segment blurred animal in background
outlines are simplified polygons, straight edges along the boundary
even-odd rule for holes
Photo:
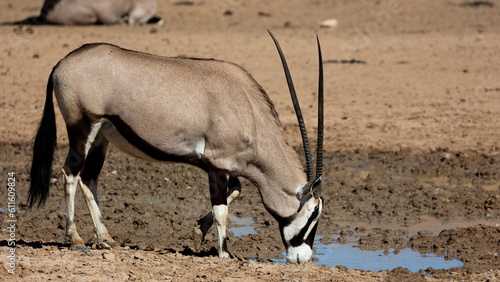
[[[157,0],[46,0],[42,8],[40,15],[36,17],[31,17],[20,21],[3,23],[4,25],[9,24],[20,24],[39,25],[48,24],[71,25],[112,24],[138,24],[153,23],[160,24],[164,21],[155,15],[157,4]]]

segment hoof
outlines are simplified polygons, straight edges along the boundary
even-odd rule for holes
[[[98,242],[96,248],[99,249],[103,249],[110,250],[113,248],[110,245],[104,242]]]
[[[117,249],[121,249],[121,246],[114,241],[101,241],[97,243],[97,248],[100,249],[105,249],[110,250]]]
[[[201,244],[203,240],[203,236],[202,232],[199,228],[195,227],[193,234],[193,238],[194,246],[196,252],[199,252],[201,248]]]
[[[235,256],[238,260],[243,261],[247,261],[247,259],[246,259],[242,256],[238,254],[235,254]]]
[[[233,256],[227,252],[225,251],[220,253],[219,254],[219,258],[224,259],[233,259]]]

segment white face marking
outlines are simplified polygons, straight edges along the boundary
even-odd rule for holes
[[[305,227],[309,219],[313,212],[316,205],[314,200],[309,200],[304,206],[302,211],[300,215],[293,221],[292,221],[290,225],[283,227],[283,233],[284,237],[287,242],[289,241],[298,234],[299,234],[301,230]],[[308,236],[317,221],[317,218],[310,226],[304,237],[304,240]],[[321,214],[322,206],[320,203],[319,215]]]
[[[307,218],[306,217],[302,217],[295,220],[289,225],[284,227],[283,230],[284,237],[287,242],[288,242],[300,232],[307,222]]]
[[[312,257],[312,248],[306,242],[306,240],[310,235],[317,223],[322,210],[322,200],[312,198],[306,202],[297,216],[288,226],[283,227],[283,236],[289,247],[287,249],[287,261],[291,263],[302,263],[310,261]],[[313,218],[302,238],[298,238],[302,243],[298,246],[292,246],[290,241],[300,234],[306,227],[317,206],[319,206],[318,214],[317,218]],[[295,242],[296,244],[301,242]]]
[[[310,261],[312,257],[312,250],[308,244],[304,243],[303,244],[297,247],[289,247],[287,250],[287,261],[294,264],[298,263],[302,263]]]
[[[205,148],[205,142],[203,141],[201,141],[197,143],[195,149],[197,155],[199,159],[201,159],[203,155]]]
[[[304,240],[308,237],[310,233],[316,224],[317,224],[319,217],[317,217],[317,218],[313,220],[313,221],[310,225],[306,233],[305,232]],[[318,215],[321,215],[322,209],[322,201],[320,198],[320,201]]]

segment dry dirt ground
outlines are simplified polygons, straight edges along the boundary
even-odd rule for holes
[[[8,172],[16,172],[16,193],[19,209],[16,213],[16,274],[8,273],[9,236],[8,213],[2,211],[2,231],[0,239],[0,280],[229,280],[343,280],[347,281],[410,280],[500,280],[500,190],[500,144],[500,3],[493,1],[369,0],[347,1],[249,1],[231,0],[209,1],[159,1],[158,15],[164,18],[164,25],[120,26],[0,26],[0,170],[2,182],[7,185]],[[266,90],[275,104],[291,143],[300,155],[300,138],[278,56],[266,29],[271,29],[278,38],[288,59],[310,135],[315,135],[317,74],[316,33],[321,39],[325,66],[326,112],[325,206],[318,231],[321,243],[355,241],[359,248],[373,250],[410,249],[460,260],[465,266],[446,270],[427,268],[414,273],[404,268],[376,272],[308,264],[298,266],[272,262],[283,258],[283,248],[276,223],[264,209],[257,188],[244,181],[243,195],[230,206],[230,213],[242,218],[252,218],[258,234],[230,236],[229,250],[242,259],[221,260],[215,257],[216,235],[211,229],[199,253],[194,250],[191,234],[196,221],[210,209],[207,176],[197,169],[183,165],[163,165],[136,160],[111,147],[100,179],[99,200],[110,233],[127,251],[95,250],[92,223],[81,194],[77,194],[76,225],[92,250],[84,253],[69,251],[64,241],[64,212],[61,168],[67,149],[67,139],[63,121],[57,109],[58,141],[51,194],[44,209],[26,211],[32,141],[41,113],[46,82],[52,67],[71,50],[90,42],[109,42],[126,48],[168,56],[210,57],[234,62],[247,69]],[[0,21],[14,21],[37,15],[43,0],[2,0],[0,4]],[[319,22],[330,18],[338,19],[338,25],[333,28],[321,28]],[[7,192],[3,188],[0,194],[0,208],[7,209]]]

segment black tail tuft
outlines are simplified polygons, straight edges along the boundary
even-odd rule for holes
[[[53,101],[53,70],[47,82],[46,99],[43,114],[35,139],[33,156],[31,170],[30,174],[31,178],[31,183],[28,195],[28,206],[30,209],[35,205],[39,208],[43,206],[49,193],[50,181],[52,174],[52,162],[57,140],[55,115]]]

